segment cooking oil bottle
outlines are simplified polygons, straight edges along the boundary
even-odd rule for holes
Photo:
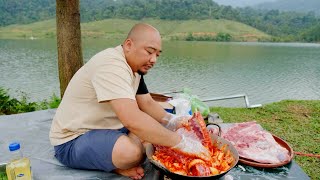
[[[11,153],[11,160],[6,166],[6,171],[8,179],[9,180],[30,180],[32,179],[31,174],[31,169],[30,160],[22,155],[22,151],[20,149],[20,144],[18,143],[12,143],[9,145],[9,149]]]

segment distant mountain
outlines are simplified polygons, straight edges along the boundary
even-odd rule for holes
[[[55,11],[56,7],[55,0],[0,0],[0,26],[3,26],[11,24],[20,23],[29,23],[38,21],[48,19],[55,17]]]
[[[111,18],[117,18],[140,19],[148,17],[155,18],[177,20],[198,19],[219,18],[223,18],[224,14],[219,13],[219,5],[211,0],[80,0],[80,8],[81,22],[93,21]],[[0,27],[12,24],[26,24],[39,21],[47,20],[55,17],[56,13],[56,0],[0,0]]]
[[[273,2],[264,2],[254,6],[254,8],[261,9],[271,10],[271,9],[283,11],[291,11],[307,13],[311,11],[313,11],[316,15],[320,15],[320,0],[277,0]]]
[[[147,18],[142,20],[142,21],[155,26],[161,32],[161,36],[165,39],[184,40],[188,35],[193,33],[194,38],[199,37],[207,38],[212,37],[220,33],[232,35],[232,41],[253,41],[270,39],[270,36],[254,28],[239,22],[221,19],[217,20],[216,19],[196,20],[184,20],[176,21]],[[106,19],[104,20],[81,23],[81,37],[90,38],[123,39],[126,37],[127,33],[133,25],[140,21],[129,19]],[[12,25],[4,27],[0,27],[0,39],[21,39],[33,37],[37,39],[50,38],[56,38],[56,22],[55,18],[50,20],[42,21],[24,25]]]
[[[91,22],[106,19],[122,19],[141,20],[146,18],[150,18],[164,20],[176,20],[174,21],[189,20],[222,19],[237,21],[253,27],[273,36],[281,38],[284,40],[301,40],[301,34],[308,36],[308,41],[320,41],[312,36],[316,33],[320,24],[320,18],[311,13],[286,12],[282,12],[278,10],[267,10],[253,9],[252,7],[238,8],[234,8],[230,6],[219,5],[212,0],[80,0],[80,8],[81,22]],[[55,13],[56,0],[0,0],[0,27],[3,27],[14,24],[26,24],[55,18]],[[252,5],[257,3],[275,1],[273,0],[223,0],[226,3],[229,2],[239,6]],[[312,3],[311,7],[320,7],[317,4],[320,0],[305,0],[308,5]],[[300,0],[281,0],[286,2],[284,7],[293,2],[300,2]],[[45,36],[54,36],[50,33]],[[216,0],[221,2],[222,0]]]
[[[212,0],[215,2],[219,4],[220,5],[229,5],[235,7],[245,7],[247,6],[252,7],[259,4],[266,2],[272,2],[277,0]]]

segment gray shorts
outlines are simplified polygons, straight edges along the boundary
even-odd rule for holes
[[[96,130],[92,130],[80,136],[75,139],[60,145],[54,147],[55,151],[55,157],[63,164],[69,167],[80,169],[102,170],[109,172],[117,168],[112,164],[112,152],[114,145],[118,138],[122,135],[127,135],[129,131],[125,128],[115,130],[106,129]]]

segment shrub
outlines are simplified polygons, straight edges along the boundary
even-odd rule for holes
[[[21,96],[20,100],[10,97],[8,89],[5,89],[0,87],[0,115],[7,115],[21,113],[26,112],[30,112],[38,110],[42,110],[52,108],[57,108],[62,100],[54,94],[53,95],[50,99],[49,101],[45,100],[42,101],[37,103],[38,102],[30,102],[29,103],[27,94],[23,92],[21,92]]]

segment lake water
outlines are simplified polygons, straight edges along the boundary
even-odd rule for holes
[[[320,44],[286,43],[228,43],[206,42],[180,42],[164,41],[163,46],[163,53],[154,67],[145,77],[150,92],[166,92],[179,91],[186,87],[191,89],[193,93],[203,99],[240,94],[246,94],[251,104],[264,104],[287,99],[297,99],[301,100],[314,99],[320,99]],[[26,93],[34,102],[49,98],[54,93],[59,95],[59,85],[57,63],[56,40],[0,40],[0,87],[9,88],[10,95],[17,96],[21,90]],[[85,63],[96,53],[106,48],[120,44],[121,40],[88,40],[84,39],[83,44],[83,54]],[[234,106],[243,106],[245,102],[241,98],[215,102],[209,105]]]

